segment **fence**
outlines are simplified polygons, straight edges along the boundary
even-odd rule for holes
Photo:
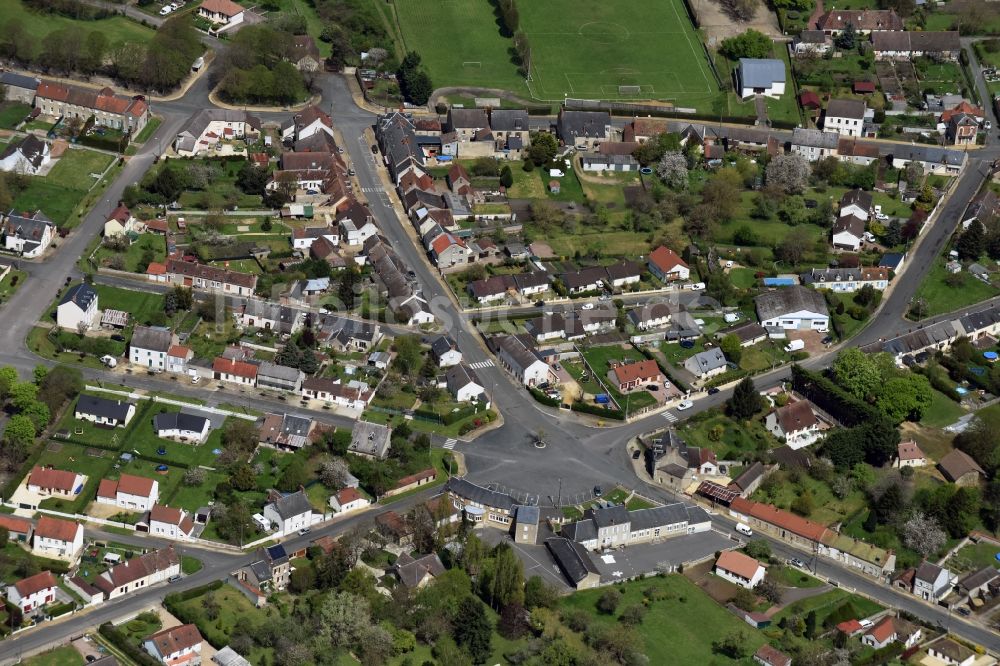
[[[256,421],[257,417],[252,415],[243,414],[215,407],[171,399],[156,395],[149,396],[132,392],[122,391],[90,385],[86,385],[84,389],[92,391],[99,391],[136,400],[149,400],[154,403],[161,403],[175,406],[191,408],[218,415],[229,416],[240,418],[245,420]]]

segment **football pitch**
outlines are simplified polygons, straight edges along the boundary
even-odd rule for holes
[[[526,82],[511,61],[512,40],[501,36],[490,0],[446,0],[440,1],[394,0],[406,48],[420,52],[436,86],[477,86],[507,89],[545,102],[558,102],[567,97],[616,100],[641,99],[667,100],[684,107],[706,107],[721,96],[699,40],[680,0],[661,0],[639,3],[610,0],[523,0],[518,3],[521,30],[527,35],[531,48],[531,78]]]

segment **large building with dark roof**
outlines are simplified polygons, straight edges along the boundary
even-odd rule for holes
[[[711,528],[710,518],[704,510],[698,507],[681,503],[675,503],[659,507],[629,511],[624,505],[613,505],[588,509],[582,520],[563,526],[562,535],[589,550],[649,543],[670,537],[707,531]]]

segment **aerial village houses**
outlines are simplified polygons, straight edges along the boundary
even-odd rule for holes
[[[36,555],[74,561],[83,548],[83,534],[84,530],[81,524],[59,518],[43,515],[38,521],[33,538],[32,551]]]
[[[125,510],[138,511],[149,511],[159,498],[159,484],[157,480],[123,473],[117,480],[102,479],[97,492],[96,500],[98,504],[107,504],[117,506]]]
[[[825,114],[823,129],[827,132],[835,132],[841,135],[851,137],[859,137],[863,135],[863,129],[866,111],[866,105],[863,100],[834,99],[829,102]]]
[[[166,265],[152,263],[146,273],[155,277],[154,266],[164,267],[162,274],[166,276],[166,281],[172,284],[239,296],[252,296],[257,284],[257,275],[248,274],[177,259],[168,259]]]
[[[18,253],[25,258],[36,258],[42,255],[52,242],[55,232],[55,224],[42,211],[38,210],[31,214],[27,213],[21,213],[11,210],[7,215],[3,225],[3,249]]]
[[[57,308],[57,325],[62,329],[74,332],[90,329],[94,324],[98,309],[98,296],[95,290],[89,285],[85,283],[80,283],[72,287],[63,295]]]
[[[171,545],[159,550],[152,551],[124,561],[101,573],[94,581],[94,586],[104,593],[105,599],[108,600],[166,581],[171,577],[180,574],[180,558],[175,551],[174,547]]]
[[[756,297],[755,302],[759,320],[772,338],[786,338],[786,331],[807,330],[826,332],[829,328],[829,312],[823,295],[814,290],[798,285],[794,285],[762,293]]]
[[[193,156],[214,149],[222,140],[254,140],[261,132],[261,123],[260,119],[244,111],[213,108],[200,110],[191,116],[180,129],[174,140],[174,149],[180,157]]]
[[[169,329],[158,327],[152,327],[137,325],[134,329],[133,335],[129,344],[129,357],[130,363],[155,371],[162,371],[166,369],[166,361],[167,353],[173,344],[173,335]]]
[[[766,568],[757,560],[738,551],[723,551],[719,556],[715,564],[715,573],[720,577],[744,588],[752,589],[765,578]]]
[[[150,535],[172,539],[181,539],[191,536],[194,529],[194,522],[184,509],[155,504],[149,512],[147,526]]]
[[[785,93],[786,79],[786,74],[784,62],[778,59],[762,59],[740,58],[738,67],[735,72],[737,85],[736,87],[742,99],[747,99],[756,95],[763,95],[767,97],[777,98]]]
[[[0,154],[0,171],[12,172],[24,175],[38,175],[51,161],[50,147],[47,141],[40,139],[33,134],[29,134],[21,140],[14,138]]]
[[[43,114],[55,117],[76,118],[85,121],[93,116],[95,124],[135,135],[143,130],[150,117],[149,107],[144,96],[127,97],[115,94],[113,90],[107,87],[97,90],[84,88],[43,80],[36,90],[35,105]]]
[[[185,624],[168,628],[153,634],[146,639],[143,644],[144,649],[151,655],[166,666],[197,666],[201,664],[202,637],[195,624]]]
[[[832,38],[841,33],[850,24],[858,34],[866,35],[882,31],[903,31],[905,28],[902,20],[894,10],[874,10],[870,9],[854,10],[843,10],[833,9],[822,14],[816,22],[817,28]]]
[[[213,23],[222,26],[215,29],[218,31],[226,30],[238,25],[244,21],[244,8],[237,4],[231,0],[206,0],[198,7],[198,15]]]
[[[313,518],[313,509],[303,490],[279,497],[264,506],[263,515],[274,527],[276,533],[280,536],[286,536],[300,530],[311,526]]]
[[[43,571],[37,574],[20,580],[6,588],[6,594],[7,600],[19,609],[22,614],[29,614],[55,601],[58,587],[58,581],[50,571]]]
[[[822,436],[819,420],[813,411],[811,402],[807,400],[799,400],[778,408],[770,413],[765,420],[765,426],[777,439],[783,439],[790,448],[797,449],[811,445]]]
[[[113,400],[81,393],[74,411],[74,417],[79,420],[86,420],[98,425],[116,427],[125,427],[136,414],[136,406],[132,403],[119,400]]]
[[[26,482],[26,489],[30,492],[46,497],[51,496],[67,498],[75,497],[82,489],[87,478],[76,472],[46,467],[35,466],[31,471]]]

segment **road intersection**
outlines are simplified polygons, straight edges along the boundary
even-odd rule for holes
[[[469,443],[451,440],[435,442],[462,452],[471,481],[501,484],[513,493],[541,504],[558,504],[561,498],[589,496],[595,485],[641,486],[644,493],[660,499],[675,499],[662,489],[637,481],[625,444],[634,437],[725,403],[729,391],[697,397],[694,408],[681,414],[667,411],[622,424],[603,424],[568,412],[541,406],[497,366],[467,313],[462,311],[414,238],[411,227],[397,215],[391,188],[373,156],[367,139],[376,116],[355,104],[349,83],[339,75],[321,75],[318,80],[324,107],[329,109],[357,173],[357,180],[382,231],[401,258],[415,272],[429,306],[490,392],[505,422]],[[210,71],[191,86],[182,97],[153,105],[164,121],[151,139],[125,165],[102,199],[44,263],[21,262],[31,281],[4,305],[5,325],[0,332],[0,364],[12,365],[25,374],[43,361],[26,348],[25,338],[69,277],[81,277],[75,263],[96,235],[126,186],[138,182],[170,143],[188,115],[209,106]],[[922,279],[956,227],[966,205],[988,176],[990,165],[1000,154],[995,144],[970,153],[969,163],[936,217],[928,227],[872,322],[848,344],[861,345],[898,335],[918,326],[903,319]],[[7,663],[22,653],[81,633],[84,628],[133,613],[159,601],[169,591],[202,584],[226,575],[247,556],[179,547],[203,560],[204,569],[175,586],[156,588],[104,605],[95,610],[0,643],[0,661]],[[851,571],[820,560],[817,571],[831,579],[935,621],[955,622],[955,631],[995,650],[1000,649],[1000,638],[985,629],[956,619]],[[124,380],[136,388],[202,396],[205,390],[137,373]],[[241,394],[238,401],[260,410],[288,409],[278,399],[256,394]],[[338,522],[314,534],[337,534],[387,508],[379,507],[365,514]],[[788,376],[787,367],[754,378],[760,389],[778,384]],[[829,365],[836,350],[809,358],[803,365],[815,369]],[[88,381],[122,381],[120,376],[97,370],[83,370]],[[325,412],[312,415],[325,422],[348,426],[351,421]],[[291,112],[258,113],[265,122],[285,121]],[[802,555],[776,541],[771,545],[779,554]],[[713,521],[718,529],[730,532],[732,524],[717,515]],[[425,497],[422,493],[392,507],[399,510]],[[539,430],[545,432],[546,448],[533,446]],[[231,401],[234,392],[218,393]]]

